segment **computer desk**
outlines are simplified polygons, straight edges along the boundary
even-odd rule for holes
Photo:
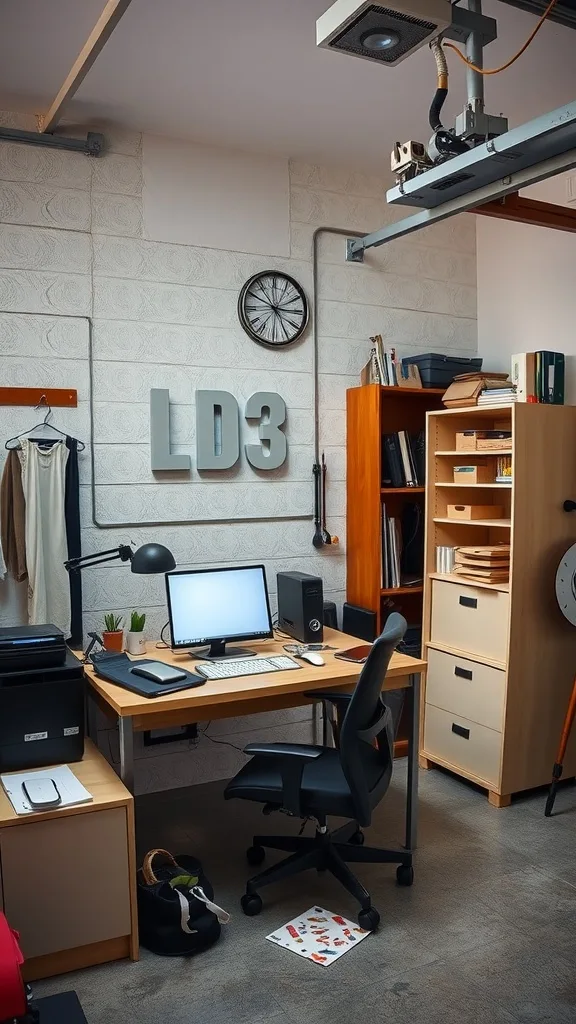
[[[334,658],[334,651],[321,651],[325,666],[313,666],[303,661],[301,669],[218,680],[209,680],[202,686],[151,699],[145,698],[97,677],[89,664],[84,667],[89,685],[89,732],[95,740],[93,717],[90,713],[90,705],[98,705],[107,717],[117,719],[120,745],[120,775],[127,788],[134,793],[134,733],[224,718],[228,718],[301,706],[313,702],[305,696],[306,692],[324,689],[349,691],[357,681],[362,666]],[[425,661],[397,653],[392,656],[383,691],[410,688],[413,692],[413,713],[408,749],[408,768],[406,802],[406,846],[412,849],[416,846],[420,676],[427,666]],[[192,670],[194,665],[187,652],[174,652],[167,648],[157,648],[153,642],[147,645],[147,656],[166,663]],[[325,627],[323,642],[337,649],[345,650],[364,642],[359,639]],[[260,656],[286,653],[282,647],[286,640],[276,639],[247,643]]]

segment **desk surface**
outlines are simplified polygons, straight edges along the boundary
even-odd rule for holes
[[[143,716],[228,703],[239,703],[299,694],[307,690],[340,687],[356,683],[362,666],[335,659],[333,651],[321,651],[326,665],[319,667],[301,661],[302,669],[219,680],[208,680],[205,685],[152,699],[145,698],[97,677],[90,665],[85,665],[85,671],[91,685],[105,702],[121,717]],[[390,664],[384,689],[392,689],[409,685],[408,677],[425,669],[426,661],[395,653]],[[194,660],[185,652],[174,652],[167,648],[157,648],[153,642],[147,645],[147,657],[194,671]],[[324,628],[324,642],[342,651],[364,642],[333,629]],[[275,639],[245,644],[262,656],[284,654],[283,645],[286,641]]]
[[[90,740],[86,739],[83,761],[69,763],[70,769],[91,794],[94,799],[88,803],[56,808],[25,815],[18,815],[0,784],[0,828],[11,825],[18,825],[77,814],[87,813],[102,809],[127,805],[131,803],[133,798],[113,769]],[[46,768],[37,770],[45,771]]]

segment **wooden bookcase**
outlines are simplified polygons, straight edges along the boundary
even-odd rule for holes
[[[380,632],[388,612],[393,609],[401,611],[411,626],[422,621],[422,585],[382,589],[382,559],[381,508],[384,500],[389,515],[400,518],[403,505],[407,502],[420,501],[424,510],[425,487],[382,488],[382,436],[405,429],[414,434],[425,428],[427,410],[440,408],[444,389],[415,389],[371,384],[347,390],[347,483],[346,532],[347,602],[376,613],[376,630]],[[406,707],[400,727],[397,753],[404,753],[407,746],[409,711]]]
[[[576,498],[576,407],[517,403],[509,406],[432,411],[427,416],[426,576],[424,600],[423,656],[429,661],[422,711],[421,766],[427,768],[437,763],[486,788],[493,806],[508,806],[512,794],[548,783],[576,669],[576,630],[562,616],[555,599],[555,575],[561,557],[576,539],[576,520],[562,509],[565,498]],[[510,583],[494,584],[471,582],[455,574],[435,573],[435,546],[484,545],[500,542],[510,543]],[[454,465],[475,465],[480,458],[496,460],[497,454],[512,454],[511,484],[488,483],[464,486],[453,484]],[[456,452],[456,432],[473,429],[511,429],[513,450]],[[503,505],[505,518],[462,521],[447,517],[447,504]],[[576,774],[576,737],[574,733],[565,760],[564,777]]]

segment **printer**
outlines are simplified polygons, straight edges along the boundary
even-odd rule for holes
[[[53,624],[0,628],[0,771],[8,772],[25,770],[81,760],[84,752],[85,684],[82,664],[66,647],[64,634]]]

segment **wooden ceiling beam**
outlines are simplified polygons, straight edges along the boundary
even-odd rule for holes
[[[515,193],[498,200],[494,200],[469,212],[483,216],[539,226],[569,232],[576,232],[576,208],[566,207],[525,198]]]
[[[107,0],[105,7],[47,113],[37,117],[39,133],[49,133],[53,131],[61,117],[65,105],[75,94],[118,23],[130,5],[131,0]]]

